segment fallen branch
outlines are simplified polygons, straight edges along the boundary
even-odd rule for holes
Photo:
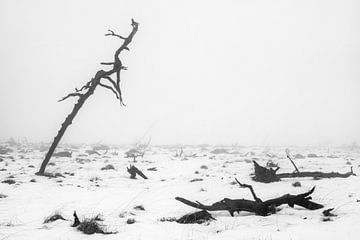
[[[237,181],[241,187],[245,187],[250,189],[255,200],[239,199],[233,199],[225,198],[222,200],[211,205],[205,205],[197,201],[195,202],[180,197],[176,197],[175,199],[185,204],[195,208],[207,211],[228,211],[232,217],[234,216],[234,212],[246,211],[255,213],[256,215],[265,216],[272,214],[276,212],[276,207],[287,203],[290,207],[294,207],[296,205],[303,207],[310,210],[316,210],[324,207],[323,205],[316,203],[312,201],[310,195],[315,191],[315,186],[309,191],[302,194],[294,195],[286,194],[280,197],[264,201],[257,197],[251,185],[243,184]]]
[[[283,178],[287,178],[308,177],[312,177],[316,179],[329,178],[346,178],[351,176],[356,175],[353,171],[352,167],[350,168],[350,172],[345,173],[333,172],[327,172],[329,173],[317,171],[311,172],[307,171],[307,172],[279,173],[276,172],[280,169],[279,168],[275,169],[275,170],[271,168],[267,168],[260,165],[255,161],[253,161],[254,165],[255,173],[252,179],[256,181],[261,182],[267,183],[279,181]]]

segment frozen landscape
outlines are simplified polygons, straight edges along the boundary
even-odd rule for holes
[[[87,151],[102,148],[83,145],[61,145],[58,150],[72,152],[71,157],[54,157],[46,170],[51,173],[59,173],[57,177],[51,178],[35,175],[44,157],[45,144],[22,144],[13,146],[3,143],[0,158],[0,213],[0,239],[70,239],[237,239],[358,239],[360,232],[358,224],[360,220],[360,185],[358,176],[315,180],[311,178],[299,178],[283,179],[279,182],[269,183],[254,182],[250,177],[254,171],[253,160],[264,166],[270,161],[281,166],[280,172],[293,172],[293,167],[287,158],[283,147],[251,147],[229,146],[149,146],[143,157],[137,157],[135,163],[132,158],[125,158],[125,154],[132,146],[109,146],[107,150]],[[312,196],[314,201],[324,205],[323,209],[311,211],[298,206],[292,208],[286,205],[279,206],[277,213],[266,217],[247,212],[241,212],[233,217],[226,211],[210,212],[215,219],[201,224],[180,224],[176,222],[168,222],[163,219],[179,218],[184,215],[195,211],[195,209],[176,201],[175,197],[180,196],[193,201],[197,200],[205,204],[211,204],[224,198],[241,198],[252,199],[249,191],[240,187],[234,180],[236,178],[244,183],[251,184],[259,197],[263,199],[278,197],[287,193],[294,194],[305,192],[316,186]],[[289,147],[293,155],[300,154],[305,158],[294,160],[300,171],[305,170],[330,172],[334,171],[345,172],[352,166],[355,173],[359,173],[360,161],[360,150],[356,148]],[[102,219],[100,223],[106,230],[115,233],[107,235],[100,234],[86,235],[72,227],[74,209],[81,219],[99,215]],[[145,180],[140,177],[132,180],[126,169],[132,163],[149,178]],[[65,218],[44,224],[45,219],[57,212]],[[321,213],[327,208],[334,208],[333,212],[336,216],[327,218]],[[294,187],[293,182],[300,182],[300,186]],[[103,169],[109,165],[115,169]],[[6,179],[15,181],[6,183]],[[131,225],[129,219],[135,220]]]
[[[360,1],[356,0],[195,0],[111,0],[101,1],[79,0],[0,0],[0,240],[84,239],[161,240],[315,240],[360,239],[360,29]]]

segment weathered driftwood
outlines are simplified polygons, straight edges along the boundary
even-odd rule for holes
[[[283,204],[287,204],[291,207],[295,207],[293,206],[296,205],[303,207],[310,210],[316,210],[324,207],[322,205],[315,202],[311,201],[311,194],[315,191],[315,186],[309,191],[302,194],[294,195],[286,194],[280,197],[264,201],[257,197],[251,185],[242,184],[236,179],[240,186],[241,187],[249,188],[253,196],[254,200],[240,199],[233,199],[225,198],[222,200],[211,205],[205,205],[197,201],[193,202],[186,199],[180,197],[176,197],[175,199],[185,204],[195,208],[204,210],[209,211],[228,211],[232,217],[236,211],[238,213],[241,211],[253,212],[257,215],[264,216],[275,213],[277,207]]]
[[[138,175],[145,179],[148,179],[142,171],[141,171],[133,165],[130,165],[130,168],[127,168],[127,170],[130,175],[130,176],[131,179],[135,179],[136,177],[136,175]]]
[[[279,181],[283,178],[287,178],[308,177],[312,177],[316,179],[329,178],[346,178],[350,176],[355,175],[353,171],[351,166],[350,172],[345,173],[331,172],[325,173],[327,172],[322,172],[318,171],[310,172],[309,171],[303,172],[296,171],[292,173],[278,173],[276,172],[280,169],[279,167],[275,169],[269,168],[264,167],[260,165],[255,161],[253,161],[254,165],[255,173],[252,179],[259,182],[267,183]]]

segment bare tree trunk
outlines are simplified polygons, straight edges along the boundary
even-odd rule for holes
[[[77,103],[75,104],[71,113],[70,113],[62,124],[60,129],[57,134],[46,155],[44,160],[41,165],[39,172],[35,173],[38,175],[43,175],[45,171],[45,169],[48,163],[56,148],[64,134],[67,128],[67,127],[71,125],[73,120],[77,114],[80,109],[83,105],[90,95],[92,95],[97,85],[96,83],[93,88],[79,98]]]
[[[106,65],[111,65],[112,69],[108,71],[101,70],[97,72],[94,78],[93,78],[83,86],[79,89],[75,89],[75,92],[69,94],[60,100],[58,101],[62,101],[70,97],[77,97],[79,98],[77,102],[74,106],[72,112],[67,116],[50,147],[43,161],[39,170],[36,174],[39,175],[45,175],[45,169],[49,161],[66,130],[71,124],[78,112],[85,102],[94,92],[97,86],[100,86],[111,91],[116,97],[120,102],[121,105],[126,106],[123,102],[120,86],[120,71],[128,69],[124,66],[123,66],[119,56],[122,51],[125,50],[129,51],[128,45],[130,44],[134,36],[138,29],[139,24],[132,19],[131,22],[132,30],[128,37],[123,37],[115,33],[111,30],[107,30],[110,32],[104,35],[118,38],[124,40],[120,47],[116,51],[114,55],[114,62],[100,63]],[[116,81],[111,78],[112,74],[116,74]],[[109,85],[101,82],[101,80],[105,80]]]

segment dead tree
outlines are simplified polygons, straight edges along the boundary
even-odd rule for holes
[[[280,168],[281,167],[274,168],[276,169],[271,168],[267,168],[259,165],[256,161],[253,161],[255,170],[254,175],[252,179],[259,182],[268,183],[279,181],[283,178],[287,178],[308,177],[313,177],[314,179],[331,178],[346,178],[351,176],[354,175],[352,167],[350,168],[350,172],[345,173],[331,172],[326,173],[326,172],[315,171],[313,172],[306,171],[304,172],[300,172],[295,164],[291,158],[288,150],[285,152],[287,153],[287,157],[291,162],[293,165],[295,169],[295,171],[291,173],[277,173],[277,172]]]
[[[71,125],[73,120],[77,114],[80,109],[88,98],[93,94],[95,90],[98,86],[102,87],[111,91],[119,101],[121,106],[125,106],[122,96],[120,85],[120,72],[128,69],[121,63],[120,56],[121,52],[125,50],[130,51],[128,46],[131,42],[138,29],[139,24],[132,19],[131,22],[132,30],[128,36],[126,37],[116,34],[112,30],[108,30],[108,33],[104,36],[112,36],[123,40],[123,42],[119,48],[116,51],[114,55],[114,61],[112,62],[100,63],[106,65],[113,66],[109,71],[99,70],[91,80],[84,85],[79,89],[75,88],[75,92],[71,93],[59,100],[59,102],[67,99],[71,97],[76,97],[78,98],[77,102],[74,106],[72,111],[66,118],[57,134],[52,143],[46,155],[44,160],[41,165],[40,169],[37,173],[37,175],[44,175],[45,169],[58,144],[59,143],[67,128],[67,127]],[[112,75],[116,75],[116,80],[112,79]]]
[[[310,210],[316,210],[324,207],[322,205],[315,202],[311,201],[311,194],[315,191],[315,186],[309,191],[301,194],[295,195],[286,194],[280,197],[264,201],[257,197],[251,185],[243,184],[236,179],[240,186],[240,187],[247,188],[251,191],[254,200],[242,199],[233,199],[225,198],[222,200],[211,205],[205,205],[197,201],[193,202],[186,199],[180,197],[176,197],[175,199],[185,204],[198,209],[209,211],[228,211],[232,217],[236,211],[238,213],[241,211],[253,212],[257,215],[264,216],[271,214],[276,213],[276,207],[287,203],[290,207],[294,207],[296,205],[303,207]]]

